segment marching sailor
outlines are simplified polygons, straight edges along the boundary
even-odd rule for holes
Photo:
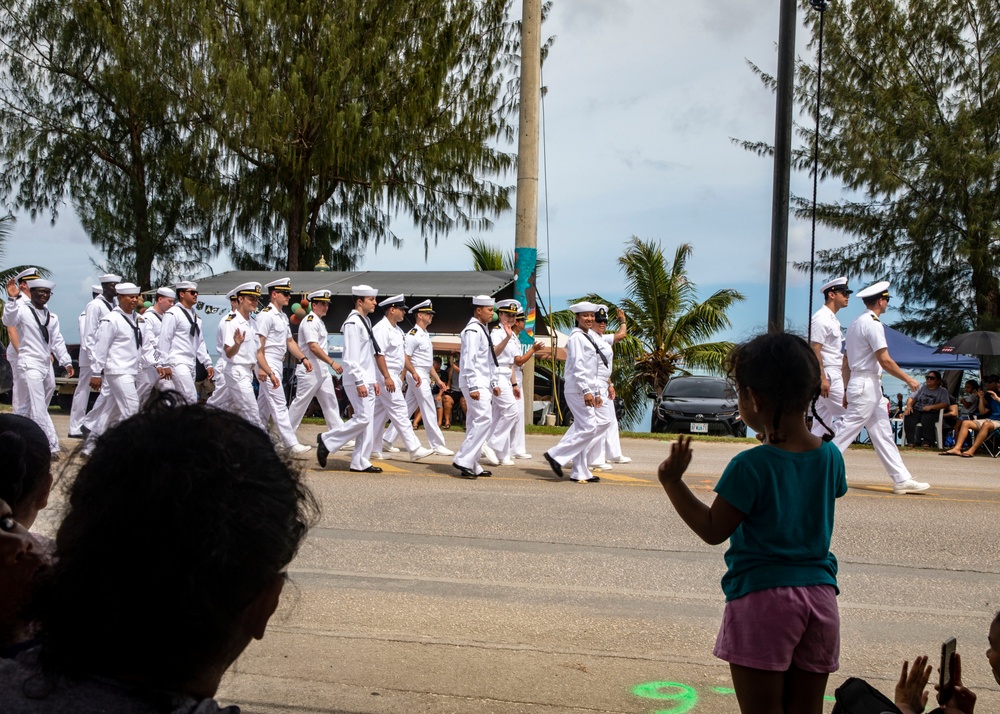
[[[158,366],[164,368],[164,378],[173,380],[171,388],[179,393],[184,400],[191,404],[196,404],[198,400],[196,384],[196,362],[200,362],[206,369],[210,380],[216,375],[206,348],[202,328],[202,321],[194,309],[198,296],[197,284],[189,281],[176,283],[174,288],[177,302],[165,312],[163,317],[158,348],[159,356],[163,363]]]
[[[138,321],[142,329],[144,348],[148,345],[149,351],[144,349],[142,360],[141,369],[136,385],[140,404],[146,401],[153,389],[164,389],[168,385],[162,380],[163,368],[158,366],[162,361],[158,350],[159,338],[164,314],[173,306],[177,295],[171,288],[161,287],[156,290],[152,307],[144,312]]]
[[[404,372],[419,385],[422,381],[405,352],[403,331],[398,325],[408,309],[403,295],[397,295],[378,303],[384,310],[384,317],[372,329],[375,340],[381,347],[386,369],[380,380],[381,392],[378,396],[374,411],[373,447],[382,444],[386,419],[390,420],[396,431],[401,437],[411,461],[417,461],[431,455],[435,452],[421,445],[415,434],[402,390]],[[382,457],[380,453],[376,452],[371,455],[376,458]]]
[[[290,422],[293,429],[298,428],[312,399],[316,398],[322,410],[328,429],[344,423],[340,413],[340,408],[333,381],[328,369],[321,367],[308,371],[300,364],[296,369],[296,395],[289,409]],[[311,360],[325,365],[333,369],[338,375],[343,373],[343,368],[327,355],[328,334],[324,319],[329,310],[332,293],[328,290],[317,290],[307,296],[311,306],[311,311],[299,325],[298,338],[298,345],[301,352],[310,356]]]
[[[896,495],[926,491],[930,484],[915,481],[903,463],[894,439],[887,408],[888,401],[882,393],[880,374],[884,371],[904,381],[913,392],[920,384],[900,368],[889,354],[883,326],[879,319],[887,310],[890,298],[888,281],[881,281],[858,292],[867,309],[849,327],[846,336],[846,358],[843,364],[846,412],[841,426],[833,440],[843,453],[864,427],[867,431],[877,454],[894,482],[893,491]]]
[[[520,305],[515,299],[504,299],[496,302],[496,308],[499,315],[499,322],[490,333],[497,360],[497,385],[500,391],[492,401],[492,430],[486,444],[490,448],[486,452],[488,460],[495,465],[513,465],[512,436],[517,420],[517,410],[521,407],[520,398],[520,384],[513,374],[514,361],[520,354],[520,344],[514,335],[513,328]]]
[[[19,304],[13,326],[18,330],[19,346],[15,379],[19,379],[27,401],[27,416],[43,429],[53,456],[58,459],[60,444],[48,410],[55,388],[55,378],[52,363],[52,357],[66,369],[67,376],[72,377],[74,372],[59,325],[58,317],[45,307],[55,286],[53,282],[38,278],[29,283],[30,302]]]
[[[632,458],[622,455],[619,427],[614,404],[616,393],[612,379],[613,365],[613,345],[628,335],[624,311],[617,309],[618,330],[613,333],[604,332],[608,321],[608,307],[599,305],[595,317],[595,325],[592,335],[603,356],[598,365],[598,384],[601,391],[602,404],[600,408],[601,418],[608,421],[610,425],[605,432],[604,438],[595,441],[588,454],[588,464],[600,470],[611,470],[610,463],[630,463]]]
[[[461,390],[467,404],[466,435],[452,463],[466,479],[492,475],[490,471],[481,469],[478,459],[490,434],[492,425],[492,398],[499,395],[497,368],[497,358],[487,326],[492,317],[495,302],[491,296],[480,295],[473,297],[473,316],[461,333],[460,372]]]
[[[845,413],[844,402],[844,384],[842,376],[843,359],[842,348],[842,329],[836,313],[847,306],[851,294],[846,277],[841,276],[824,284],[820,289],[825,302],[811,317],[810,344],[820,364],[821,382],[821,393],[814,406],[819,419],[814,419],[811,430],[814,435],[822,437],[829,431],[835,434]]]
[[[269,419],[273,421],[282,445],[292,456],[306,454],[312,447],[299,443],[291,421],[282,381],[285,355],[289,352],[308,373],[313,371],[312,362],[303,352],[292,337],[288,318],[282,310],[291,302],[291,280],[286,277],[268,283],[265,288],[269,296],[269,304],[256,315],[255,328],[259,337],[261,353],[257,360],[264,366],[258,376],[260,384],[257,402],[262,423],[266,426]]]
[[[376,397],[382,391],[375,373],[381,372],[384,379],[387,375],[381,348],[374,337],[369,316],[376,306],[377,289],[366,285],[352,286],[354,308],[341,327],[344,342],[343,363],[345,374],[343,385],[354,410],[352,417],[341,425],[337,425],[317,437],[317,459],[321,467],[325,467],[330,452],[338,450],[348,442],[354,440],[350,470],[356,472],[381,473],[382,469],[371,464],[369,457],[373,449],[373,415]]]
[[[91,389],[92,363],[92,352],[96,339],[96,333],[101,319],[114,308],[115,285],[122,280],[120,276],[108,273],[100,276],[99,281],[102,293],[89,302],[85,308],[82,321],[78,363],[80,368],[79,379],[73,398],[68,431],[70,438],[83,438],[84,422],[87,414]]]
[[[520,354],[514,359],[513,372],[514,381],[520,386],[524,384],[523,375],[524,366],[533,358],[534,354],[544,348],[544,344],[540,342],[534,342],[526,348],[520,341],[519,335],[525,330],[526,316],[522,308],[516,315],[513,327],[514,337],[512,341],[518,341]],[[518,401],[516,414],[517,418],[512,433],[512,442],[511,446],[514,459],[531,459],[532,455],[526,452],[525,433],[525,415],[523,386],[521,386],[521,394],[517,397]]]
[[[18,375],[17,362],[17,356],[19,345],[19,335],[15,325],[17,309],[22,304],[30,303],[29,282],[40,278],[37,268],[31,267],[20,272],[7,282],[8,301],[4,309],[2,324],[8,329],[8,345],[6,349],[6,356],[12,371],[12,375]],[[28,410],[27,395],[18,379],[14,378],[12,382],[12,409],[15,414],[22,416],[27,416]]]
[[[256,309],[261,292],[261,284],[251,281],[240,285],[234,289],[237,300],[237,310],[224,320],[223,352],[226,361],[224,369],[225,383],[224,394],[216,397],[215,393],[209,403],[218,403],[221,407],[239,415],[252,424],[263,428],[253,386],[254,372],[259,368],[262,376],[261,389],[280,384],[260,352],[261,345],[252,313]]]

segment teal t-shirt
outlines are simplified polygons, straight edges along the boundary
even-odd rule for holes
[[[828,584],[836,588],[837,561],[830,548],[834,519],[835,499],[847,493],[847,485],[844,461],[839,449],[830,441],[809,452],[791,453],[765,443],[734,456],[715,487],[716,493],[746,516],[730,537],[730,546],[725,555],[728,570],[721,582],[727,602],[754,591],[783,586],[806,586]]]

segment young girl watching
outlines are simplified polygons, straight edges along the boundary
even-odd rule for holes
[[[659,465],[658,477],[675,509],[688,526],[707,543],[715,545],[731,539],[725,558],[728,569],[721,582],[727,604],[713,654],[728,662],[742,714],[786,712],[820,714],[829,673],[838,670],[840,632],[837,602],[837,562],[829,547],[834,523],[834,500],[847,492],[843,458],[833,442],[812,435],[805,424],[806,409],[813,409],[821,388],[818,363],[804,340],[789,334],[762,335],[733,349],[725,367],[738,392],[740,414],[749,427],[765,435],[762,444],[734,456],[715,487],[716,497],[710,506],[701,501],[681,479],[692,458],[690,437],[679,436],[668,458]]]
[[[26,529],[31,529],[40,510],[46,507],[53,482],[51,470],[51,454],[45,434],[36,423],[25,417],[12,414],[0,414],[0,452],[6,465],[0,476],[0,500],[4,500],[10,506],[15,521]]]

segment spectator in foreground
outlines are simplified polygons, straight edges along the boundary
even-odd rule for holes
[[[252,639],[261,639],[286,581],[286,571],[316,511],[315,501],[295,470],[278,456],[266,433],[237,416],[200,405],[185,405],[178,393],[159,393],[138,413],[105,433],[70,487],[67,512],[56,536],[57,560],[37,595],[36,609],[42,646],[14,660],[0,662],[0,707],[6,714],[94,712],[236,714],[238,707],[220,708],[212,699],[223,675]]]

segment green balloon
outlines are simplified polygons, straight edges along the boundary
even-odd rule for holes
[[[300,303],[295,303],[291,305],[290,309],[292,313],[294,313],[298,311],[301,307]]]
[[[149,301],[145,301],[143,304],[144,308],[148,308],[147,309],[152,307],[153,303]]]

